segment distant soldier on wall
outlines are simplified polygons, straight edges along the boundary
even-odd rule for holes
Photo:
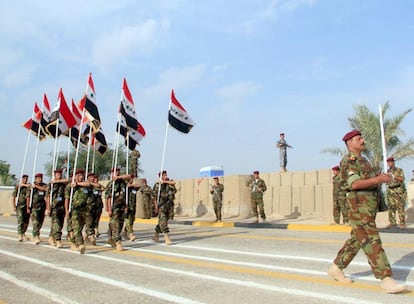
[[[340,218],[342,213],[343,224],[348,224],[348,209],[346,199],[346,193],[344,189],[345,185],[343,180],[340,174],[340,166],[336,166],[332,168],[333,175],[332,179],[333,187],[333,216],[335,224],[340,224]]]
[[[279,156],[280,168],[281,172],[286,172],[287,170],[287,148],[293,148],[292,146],[288,145],[285,139],[285,135],[284,133],[280,133],[280,138],[277,142],[275,147],[279,148]]]
[[[405,218],[406,215],[405,210],[405,204],[407,200],[407,193],[406,188],[404,183],[405,179],[403,170],[395,166],[395,161],[393,157],[389,157],[387,160],[388,168],[388,173],[392,174],[393,178],[391,182],[387,185],[387,189],[388,211],[389,223],[386,228],[389,228],[396,225],[396,214],[398,211],[399,223],[402,230],[406,229]]]
[[[251,193],[251,202],[252,212],[255,218],[256,218],[255,223],[258,223],[259,217],[259,212],[263,223],[267,222],[266,221],[266,217],[264,209],[263,194],[267,189],[267,187],[263,179],[261,179],[259,175],[259,170],[258,172],[257,170],[253,172],[253,176],[247,181],[247,185],[250,189]]]
[[[28,175],[24,174],[21,179],[20,184],[16,185],[12,194],[12,200],[13,210],[16,211],[17,219],[17,227],[18,241],[21,242],[24,240],[30,240],[25,234],[27,230],[29,224],[30,216],[30,211],[29,206],[27,200],[30,196],[30,185],[28,182]]]
[[[221,222],[222,218],[222,203],[223,197],[224,185],[219,182],[219,178],[217,177],[213,177],[214,183],[211,187],[210,192],[212,195],[213,206],[216,218],[216,222]]]

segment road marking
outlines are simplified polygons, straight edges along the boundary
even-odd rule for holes
[[[96,281],[113,286],[138,293],[157,298],[170,302],[185,304],[200,304],[203,302],[200,302],[167,293],[161,292],[155,290],[149,289],[120,281],[111,279],[97,275],[76,270],[72,268],[62,267],[57,265],[21,255],[0,249],[0,254],[7,255],[19,259],[23,260],[46,267],[60,271],[76,276]]]
[[[21,280],[5,272],[1,271],[0,272],[0,278],[4,280],[8,281],[25,289],[40,295],[48,299],[57,303],[66,304],[76,304],[79,302],[74,301],[63,296],[58,294],[53,293],[47,290],[26,282],[26,281]],[[0,303],[2,303],[1,300]]]

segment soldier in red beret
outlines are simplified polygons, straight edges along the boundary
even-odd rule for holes
[[[373,273],[376,278],[381,280],[381,287],[388,293],[399,293],[406,289],[405,285],[397,283],[392,277],[392,272],[390,264],[383,248],[381,240],[376,226],[375,219],[378,206],[378,192],[380,184],[390,182],[392,177],[388,174],[376,174],[369,161],[361,155],[365,148],[365,143],[360,131],[354,130],[348,133],[342,138],[349,152],[342,159],[340,165],[341,171],[341,176],[347,184],[347,203],[350,208],[349,213],[349,222],[352,228],[350,237],[339,251],[332,265],[328,271],[329,276],[338,281],[344,283],[352,283],[352,280],[344,275],[343,271],[351,262],[361,248],[367,257]]]

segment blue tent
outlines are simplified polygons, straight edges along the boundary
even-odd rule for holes
[[[200,177],[217,177],[224,176],[224,170],[222,166],[208,166],[200,169]]]

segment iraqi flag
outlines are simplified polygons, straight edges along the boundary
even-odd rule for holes
[[[79,103],[79,108],[81,111],[85,111],[85,115],[87,116],[89,120],[94,133],[98,132],[101,127],[101,121],[96,103],[96,95],[95,91],[94,84],[91,73],[90,72],[88,79],[85,95],[84,96]]]
[[[191,128],[195,125],[193,121],[184,108],[176,98],[174,94],[174,90],[172,90],[171,95],[171,100],[170,107],[168,115],[168,120],[171,126],[175,128],[177,130],[181,132],[186,134],[190,132]]]
[[[67,134],[69,130],[76,125],[77,121],[68,105],[67,104],[61,87],[58,94],[58,99],[57,104],[52,113],[50,117],[49,123],[46,129],[49,135],[53,137],[57,137],[63,134]]]
[[[91,144],[94,150],[98,151],[102,156],[107,150],[107,144],[105,136],[102,131],[102,127],[97,133],[93,134],[92,135],[92,140]]]
[[[28,119],[23,125],[23,127],[32,132],[32,134],[39,138],[40,140],[44,140],[46,138],[46,134],[41,126],[41,122],[43,115],[43,114],[38,105],[35,101],[34,108],[32,118]]]
[[[82,115],[78,107],[72,99],[72,105],[71,103],[72,108],[72,112],[75,119],[76,123],[70,130],[70,140],[76,149],[79,135],[79,129],[82,124],[83,133],[82,131],[82,137],[81,135],[80,141],[81,143],[86,145],[88,139],[84,135],[85,131],[88,126],[87,122],[88,122],[87,118],[85,116],[84,119],[84,123],[81,124],[82,120]]]
[[[43,109],[42,113],[43,113],[41,121],[41,125],[43,129],[47,132],[46,128],[49,123],[50,118],[51,114],[51,109],[46,93],[44,93],[43,100]]]
[[[127,127],[126,124],[125,120],[121,117],[120,121],[117,125],[117,132],[119,132],[125,139],[125,147],[126,145],[130,151],[135,150],[136,147],[146,134],[144,129],[140,123],[138,121],[138,126],[136,130]]]

